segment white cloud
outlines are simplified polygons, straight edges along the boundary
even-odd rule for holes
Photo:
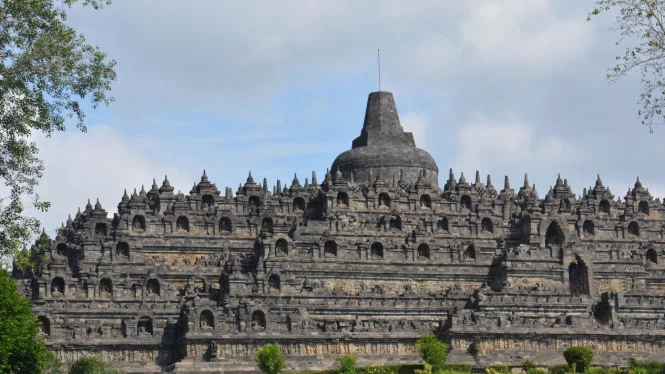
[[[591,39],[593,29],[582,14],[567,18],[557,17],[557,13],[552,8],[553,3],[548,0],[508,0],[500,2],[484,1],[470,10],[469,20],[462,23],[460,31],[463,44],[469,48],[478,63],[496,68],[505,67],[525,68],[536,70],[546,70],[559,67],[570,61],[578,60],[588,49]]]
[[[508,113],[497,119],[491,119],[478,114],[475,119],[459,129],[456,135],[457,157],[453,163],[455,169],[469,173],[478,170],[495,174],[499,172],[513,176],[521,176],[527,171],[530,176],[530,182],[539,184],[541,194],[547,191],[542,184],[549,185],[554,181],[557,171],[570,171],[575,169],[577,163],[583,157],[583,153],[576,145],[563,139],[552,136],[541,137],[533,130],[534,126],[524,122],[512,114]],[[513,179],[512,187],[521,185],[522,179]],[[495,185],[500,182],[497,178],[504,175],[494,175]]]
[[[68,214],[74,215],[80,206],[83,210],[89,197],[93,206],[97,197],[110,216],[116,211],[125,187],[130,195],[136,187],[139,191],[143,183],[147,191],[151,186],[153,176],[160,187],[165,174],[176,189],[181,188],[184,192],[188,192],[193,182],[198,180],[173,166],[164,164],[148,157],[138,143],[107,126],[92,126],[87,133],[72,131],[54,134],[51,138],[36,137],[40,151],[39,157],[45,161],[45,173],[37,189],[41,199],[53,203],[47,213],[27,211],[41,220],[43,225],[50,234],[67,219]],[[152,147],[160,147],[157,143]]]

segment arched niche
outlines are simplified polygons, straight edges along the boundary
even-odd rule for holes
[[[213,208],[214,206],[214,199],[213,195],[209,194],[203,194],[201,202],[201,206],[203,210],[207,210]]]
[[[606,199],[602,199],[599,203],[599,212],[601,213],[608,214],[609,216],[610,212],[611,206],[610,202]]]
[[[132,229],[135,231],[145,231],[146,227],[146,221],[144,216],[142,215],[136,215],[133,217],[132,224]]]
[[[61,256],[66,257],[68,253],[68,248],[67,244],[63,243],[61,243],[56,246],[56,253]]]
[[[337,257],[338,251],[337,245],[335,241],[329,240],[325,242],[324,247],[324,256],[329,257]]]
[[[383,192],[379,194],[378,200],[379,208],[390,208],[391,202],[390,194]]]
[[[638,204],[638,212],[647,215],[649,215],[649,211],[650,209],[649,205],[647,201],[640,201]]]
[[[558,222],[552,221],[549,225],[546,231],[545,236],[545,245],[563,245],[565,241],[565,237],[561,226]]]
[[[448,232],[449,232],[449,222],[447,218],[445,217],[441,217],[437,222],[437,229],[441,231]]]
[[[99,296],[103,298],[108,298],[112,297],[113,293],[113,285],[111,279],[107,278],[102,278],[99,283]]]
[[[146,286],[146,291],[148,295],[159,296],[160,296],[160,284],[158,280],[159,279],[152,278],[147,281]]]
[[[402,230],[402,221],[400,216],[392,216],[390,219],[389,224],[389,228],[391,229],[398,230]]]
[[[215,327],[215,319],[213,313],[209,310],[204,310],[200,313],[199,320],[199,327],[202,329],[214,329]]]
[[[256,310],[252,313],[251,320],[251,324],[252,330],[258,331],[265,330],[266,330],[267,326],[267,324],[266,317],[264,312],[260,310]]]
[[[260,197],[253,195],[249,197],[248,202],[248,210],[251,212],[259,214],[258,213],[259,209],[261,205],[261,201]]]
[[[486,233],[493,233],[494,231],[494,225],[491,219],[486,217],[481,220],[481,232]]]
[[[261,231],[265,233],[273,233],[273,221],[271,218],[267,217],[265,219],[264,217],[261,223]]]
[[[424,194],[420,196],[420,207],[426,209],[431,209],[432,205],[432,203],[431,196],[428,194]]]
[[[639,237],[640,233],[640,230],[639,225],[637,222],[633,221],[628,226],[627,230],[629,235],[632,236]]]
[[[463,195],[460,200],[460,205],[462,209],[472,210],[472,200],[470,196],[468,195]]]
[[[427,244],[423,243],[418,246],[417,251],[417,256],[418,260],[429,260],[430,258],[430,248]]]
[[[107,234],[107,227],[106,223],[100,223],[102,222],[95,224],[95,236],[100,237],[105,237]]]
[[[465,250],[464,253],[464,258],[468,260],[475,260],[476,258],[476,249],[474,245],[468,245]]]
[[[657,264],[658,262],[658,255],[655,249],[651,248],[646,251],[645,257],[648,263]]]
[[[176,231],[185,232],[189,232],[190,228],[189,219],[185,216],[179,216],[176,221]]]
[[[140,335],[152,335],[153,333],[153,326],[152,319],[147,316],[143,316],[138,319],[137,326],[137,334]]]
[[[304,212],[306,209],[306,203],[303,197],[297,197],[293,199],[293,211],[296,212]]]
[[[50,320],[45,316],[39,316],[38,319],[38,325],[39,333],[44,336],[50,336],[51,334],[51,327]]]
[[[129,244],[126,242],[122,242],[122,241],[117,243],[116,248],[116,256],[122,258],[127,259],[129,256]]]
[[[280,291],[281,287],[280,276],[276,274],[272,274],[268,279],[268,285],[269,291],[275,290],[276,291]]]
[[[591,220],[585,220],[583,224],[583,233],[585,237],[593,237],[595,234],[595,226],[593,221]]]
[[[276,242],[275,246],[276,254],[280,255],[287,255],[288,253],[289,248],[288,243],[286,239],[281,238],[276,241]]]
[[[569,275],[570,291],[573,296],[589,295],[589,285],[588,268],[586,264],[579,255],[575,255],[573,260],[569,266]]]
[[[370,251],[370,258],[374,258],[378,259],[384,257],[384,249],[382,244],[378,242],[374,242],[371,246]]]
[[[559,210],[562,212],[570,212],[571,210],[571,203],[569,199],[568,198],[564,198],[560,200],[560,205]]]
[[[65,292],[65,283],[63,278],[61,277],[56,277],[52,279],[51,286],[51,295],[54,296],[64,296]]]
[[[347,193],[342,191],[341,191],[337,193],[336,203],[337,202],[337,207],[348,207],[349,205],[349,197]]]
[[[228,233],[232,232],[232,226],[233,226],[230,218],[226,217],[221,217],[219,223],[219,232],[222,233]]]

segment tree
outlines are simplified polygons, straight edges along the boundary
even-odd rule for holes
[[[349,354],[346,354],[336,361],[336,365],[338,368],[338,374],[353,374],[357,373],[356,365],[357,358]]]
[[[49,136],[55,131],[64,131],[67,118],[72,118],[79,130],[86,131],[84,105],[91,105],[94,109],[101,103],[107,105],[114,99],[109,95],[111,82],[115,79],[114,65],[98,47],[86,44],[85,37],[66,24],[67,12],[78,0],[0,0],[0,124],[0,177],[4,182],[6,192],[0,196],[0,256],[15,256],[28,240],[39,231],[40,221],[24,214],[24,202],[29,201],[38,209],[43,211],[49,207],[49,203],[40,201],[35,188],[43,172],[43,162],[36,156],[38,151],[36,144],[30,140],[30,136],[41,133]],[[111,0],[82,0],[82,4],[98,9]]]
[[[417,344],[418,351],[420,355],[426,362],[432,366],[434,371],[440,370],[447,360],[448,352],[446,344],[440,341],[436,335],[432,333],[430,333],[418,339]]]
[[[596,0],[594,9],[589,13],[587,20],[602,13],[616,12],[616,20],[611,30],[620,32],[620,36],[617,45],[627,42],[624,54],[616,57],[616,64],[608,69],[607,79],[614,83],[632,71],[640,71],[643,88],[637,103],[642,107],[637,111],[642,123],[653,133],[653,126],[659,124],[665,124],[665,79],[663,75],[665,71],[665,2],[661,0]]]
[[[71,364],[68,370],[68,374],[120,374],[121,372],[111,368],[110,365],[102,361],[100,357],[92,354],[88,354],[81,357],[75,361]]]
[[[0,373],[53,373],[58,372],[59,364],[51,352],[45,347],[43,339],[39,333],[39,324],[37,319],[31,312],[31,303],[19,294],[15,283],[8,271],[0,268],[0,337]]]
[[[261,372],[268,374],[279,374],[285,367],[285,357],[280,351],[278,343],[273,343],[265,346],[254,353],[254,358],[258,365]]]
[[[594,351],[590,347],[584,346],[575,346],[567,348],[564,352],[564,357],[570,367],[575,369],[578,373],[584,373],[589,369],[594,356]]]

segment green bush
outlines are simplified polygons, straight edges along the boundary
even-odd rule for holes
[[[522,366],[523,370],[527,373],[531,372],[529,371],[537,370],[537,366],[536,365],[533,361],[527,360],[525,360]]]
[[[86,354],[75,361],[71,364],[68,370],[68,374],[119,374],[122,372],[112,369],[109,364],[105,363],[99,356],[91,354]]]
[[[443,364],[438,372],[442,371],[454,373],[463,373],[470,374],[472,370],[473,365],[469,364],[459,364],[450,363],[446,364]]]
[[[362,367],[361,373],[364,374],[398,374],[398,371],[394,368],[396,367],[386,366],[370,365],[370,366],[363,368]]]
[[[254,358],[258,365],[261,372],[268,374],[279,374],[285,367],[285,357],[280,351],[278,343],[272,343],[265,346],[254,353]]]
[[[356,364],[357,358],[351,355],[347,354],[338,359],[336,363],[338,368],[338,374],[353,374],[357,373]]]
[[[551,374],[567,374],[570,369],[570,367],[566,364],[559,364],[551,367],[549,371],[550,371]]]
[[[423,369],[416,369],[414,372],[414,374],[432,374],[432,366],[429,364],[424,362]]]
[[[507,374],[511,373],[511,371],[509,367],[505,365],[494,365],[487,367],[495,372],[495,373],[500,374]]]
[[[665,363],[654,362],[636,361],[635,359],[631,359],[629,365],[631,373],[648,374],[665,374]]]
[[[431,365],[435,371],[441,370],[446,361],[448,354],[448,350],[446,344],[440,341],[436,335],[431,333],[420,338],[417,342],[418,352],[425,362]]]
[[[594,356],[594,351],[590,347],[584,346],[574,346],[569,348],[564,351],[564,357],[570,367],[574,364],[576,365],[576,371],[579,373],[583,373],[587,371],[590,367]]]

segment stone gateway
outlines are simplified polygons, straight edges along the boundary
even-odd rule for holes
[[[427,152],[416,147],[412,134],[403,132],[391,92],[373,92],[369,96],[363,128],[349,150],[339,155],[320,182],[315,173],[303,183],[295,176],[290,185],[257,183],[251,174],[235,193],[228,187],[221,191],[204,174],[188,194],[176,193],[168,180],[123,196],[112,219],[97,201],[68,219],[53,242],[32,248],[43,255],[35,270],[13,273],[26,296],[31,298],[48,346],[67,362],[91,350],[129,372],[253,370],[252,353],[262,345],[278,341],[292,369],[327,367],[341,354],[349,353],[360,357],[360,363],[417,362],[415,339],[434,331],[451,347],[450,360],[484,365],[494,363],[518,365],[527,359],[546,365],[562,361],[561,352],[571,345],[585,344],[597,351],[598,363],[624,365],[627,358],[662,359],[665,355],[665,206],[637,181],[623,198],[616,198],[599,178],[578,198],[560,176],[542,199],[525,175],[523,186],[515,191],[506,176],[502,189],[495,188],[490,179],[455,177],[451,169],[442,189],[438,182],[439,167]]]

